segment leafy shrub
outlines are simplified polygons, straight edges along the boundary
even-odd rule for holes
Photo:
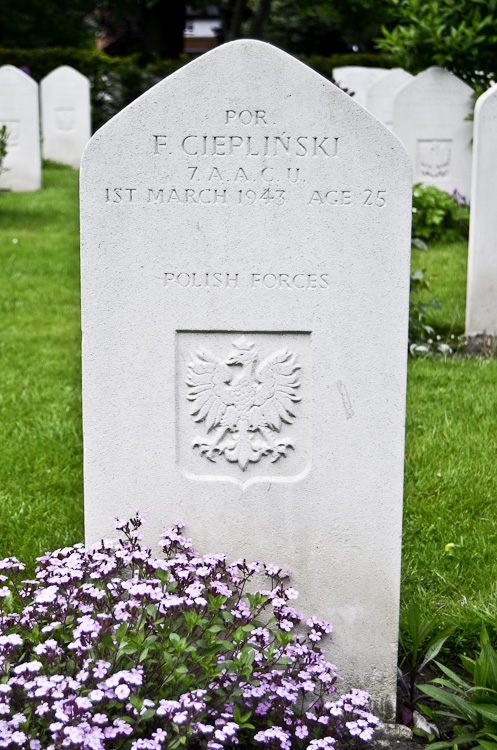
[[[497,70],[495,57],[497,9],[495,0],[462,0],[455,4],[450,0],[393,0],[392,14],[397,16],[398,24],[392,28],[382,28],[383,38],[375,40],[377,48],[389,54],[395,66],[403,67],[413,73],[418,73],[431,66],[436,65],[450,70],[471,85],[476,85],[481,94],[494,82]]]
[[[8,134],[7,126],[5,124],[0,127],[0,176],[6,169],[3,165],[7,154],[7,150]]]
[[[492,646],[487,631],[484,626],[480,641],[480,652],[476,660],[465,656],[461,657],[462,666],[471,677],[471,683],[437,661],[437,665],[446,676],[432,680],[429,684],[419,686],[421,690],[439,705],[431,708],[431,714],[436,717],[450,720],[450,726],[446,733],[452,733],[452,738],[431,744],[430,748],[434,750],[466,744],[489,750],[494,750],[497,746],[497,653]]]
[[[370,741],[379,722],[368,710],[369,695],[356,689],[338,698],[336,668],[325,661],[319,641],[332,627],[316,618],[307,619],[307,634],[297,633],[302,618],[290,604],[298,595],[278,566],[239,560],[228,565],[223,554],[196,555],[188,539],[180,535],[181,524],[164,531],[160,542],[165,559],[154,558],[149,548],[139,545],[141,519],[138,515],[126,523],[118,521],[119,540],[106,540],[87,551],[79,544],[39,557],[35,580],[19,581],[24,565],[13,557],[0,562],[0,596],[4,602],[0,614],[0,747],[52,750],[57,747],[124,750],[190,748],[216,750],[240,743],[242,747],[297,748],[353,748]],[[256,579],[265,576],[267,589],[254,591]]]
[[[434,186],[424,186],[418,182],[413,189],[413,201],[412,230],[413,236],[425,240],[438,240],[451,241],[467,238],[469,233],[469,207],[465,198],[456,190],[450,195]]]

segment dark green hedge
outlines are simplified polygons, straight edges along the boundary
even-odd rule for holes
[[[138,56],[122,57],[112,57],[104,53],[91,50],[68,48],[57,48],[38,50],[8,49],[0,47],[0,65],[10,64],[15,66],[28,68],[33,78],[39,81],[54,69],[62,65],[69,65],[88,77],[91,83],[92,119],[93,130],[97,129],[129,103],[153,85],[189,61],[186,55],[177,60],[166,60],[158,64],[141,65]]]
[[[189,61],[189,57],[185,54],[177,60],[165,60],[157,64],[142,64],[138,56],[122,57],[112,57],[104,53],[91,50],[68,48],[57,48],[38,50],[8,49],[0,47],[0,65],[10,64],[15,66],[28,68],[33,78],[39,81],[54,69],[62,65],[69,65],[88,77],[91,83],[92,115],[93,130],[96,130],[115,114],[141,94]],[[356,65],[379,67],[389,67],[388,58],[384,55],[369,53],[352,53],[328,57],[314,56],[297,56],[304,62],[329,79],[332,69],[339,66]]]

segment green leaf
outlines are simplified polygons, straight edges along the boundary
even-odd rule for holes
[[[139,647],[130,643],[128,643],[124,645],[119,647],[119,652],[121,653],[128,654],[132,654],[136,653],[139,649]]]
[[[128,627],[127,623],[122,623],[116,632],[115,636],[117,641],[119,642],[122,640],[128,629]]]
[[[473,703],[474,707],[477,712],[486,718],[492,721],[497,721],[497,706],[490,704],[481,704]]]
[[[422,669],[432,660],[437,656],[449,636],[453,633],[454,629],[453,626],[445,629],[429,642],[427,650],[424,657],[423,663],[419,669]]]
[[[449,677],[458,685],[465,688],[470,688],[470,685],[454,672],[439,662],[436,662],[437,665],[441,670],[444,673]]]
[[[458,737],[450,741],[440,741],[432,743],[426,746],[428,750],[441,750],[445,748],[453,747],[458,744]]]
[[[129,700],[132,706],[133,706],[139,713],[141,709],[143,704],[143,698],[135,694],[131,694],[129,698]]]
[[[417,237],[413,237],[412,240],[412,245],[416,248],[424,252],[428,252],[428,247],[426,243],[421,239]]]
[[[471,690],[470,686],[468,686],[468,691],[466,691],[462,688],[456,685],[451,681],[447,680],[443,678],[436,678],[431,681],[432,684],[440,685],[447,688],[451,691],[454,691],[468,698],[467,692]]]
[[[420,690],[429,696],[433,698],[442,704],[451,708],[461,717],[470,720],[474,720],[476,717],[476,712],[473,706],[472,706],[461,698],[433,685],[428,684],[419,686]]]
[[[483,747],[486,750],[497,750],[497,743],[481,739],[479,739],[478,742],[479,746]]]
[[[100,639],[100,644],[106,648],[113,649],[114,649],[114,640],[111,635],[107,634],[104,634]]]

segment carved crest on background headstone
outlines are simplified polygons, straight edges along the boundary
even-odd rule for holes
[[[56,125],[59,130],[65,130],[65,131],[73,129],[75,125],[75,111],[73,107],[57,107],[55,110],[55,117]]]
[[[421,176],[434,178],[447,177],[449,173],[450,160],[451,154],[450,141],[433,140],[431,141],[418,141],[418,156],[419,172]]]

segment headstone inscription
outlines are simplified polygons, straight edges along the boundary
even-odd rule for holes
[[[474,116],[474,154],[471,201],[470,234],[469,238],[466,323],[466,335],[473,335],[483,333],[497,335],[497,259],[495,249],[495,238],[497,234],[497,213],[495,203],[495,197],[497,193],[497,86],[494,86],[480,96],[476,104]]]
[[[330,655],[348,684],[371,691],[376,709],[391,717],[395,700],[397,626],[400,565],[411,198],[411,176],[406,152],[391,132],[334,85],[288,55],[260,41],[242,40],[218,47],[153,87],[95,134],[84,152],[81,169],[82,300],[86,539],[89,544],[113,533],[113,518],[130,516],[137,508],[149,520],[147,542],[155,545],[160,529],[182,519],[201,552],[224,551],[229,557],[271,561],[294,573],[293,584],[301,591],[300,611],[326,618],[335,626]]]
[[[341,66],[333,69],[333,76],[339,86],[347,89],[349,93],[353,94],[353,99],[364,107],[367,107],[367,101],[368,91],[370,87],[388,73],[388,69],[359,66]]]
[[[29,75],[11,65],[0,66],[0,127],[5,125],[8,133],[7,154],[3,164],[5,170],[0,176],[0,190],[11,190],[17,192],[38,190],[41,186],[41,168],[39,118],[38,85]]]
[[[413,78],[411,74],[401,68],[397,68],[389,71],[370,86],[367,92],[366,108],[390,129],[393,130],[393,108],[395,96],[399,89]]]
[[[69,66],[60,66],[41,80],[40,87],[42,134],[42,148],[44,158],[53,160],[79,168],[82,153],[91,136],[90,99],[90,84],[88,78]]]
[[[456,189],[467,198],[470,192],[472,149],[472,123],[467,120],[472,108],[472,88],[450,72],[438,67],[431,67],[416,76],[396,93],[394,104],[394,132],[406,147],[414,169],[414,181],[435,186],[450,193]]]

